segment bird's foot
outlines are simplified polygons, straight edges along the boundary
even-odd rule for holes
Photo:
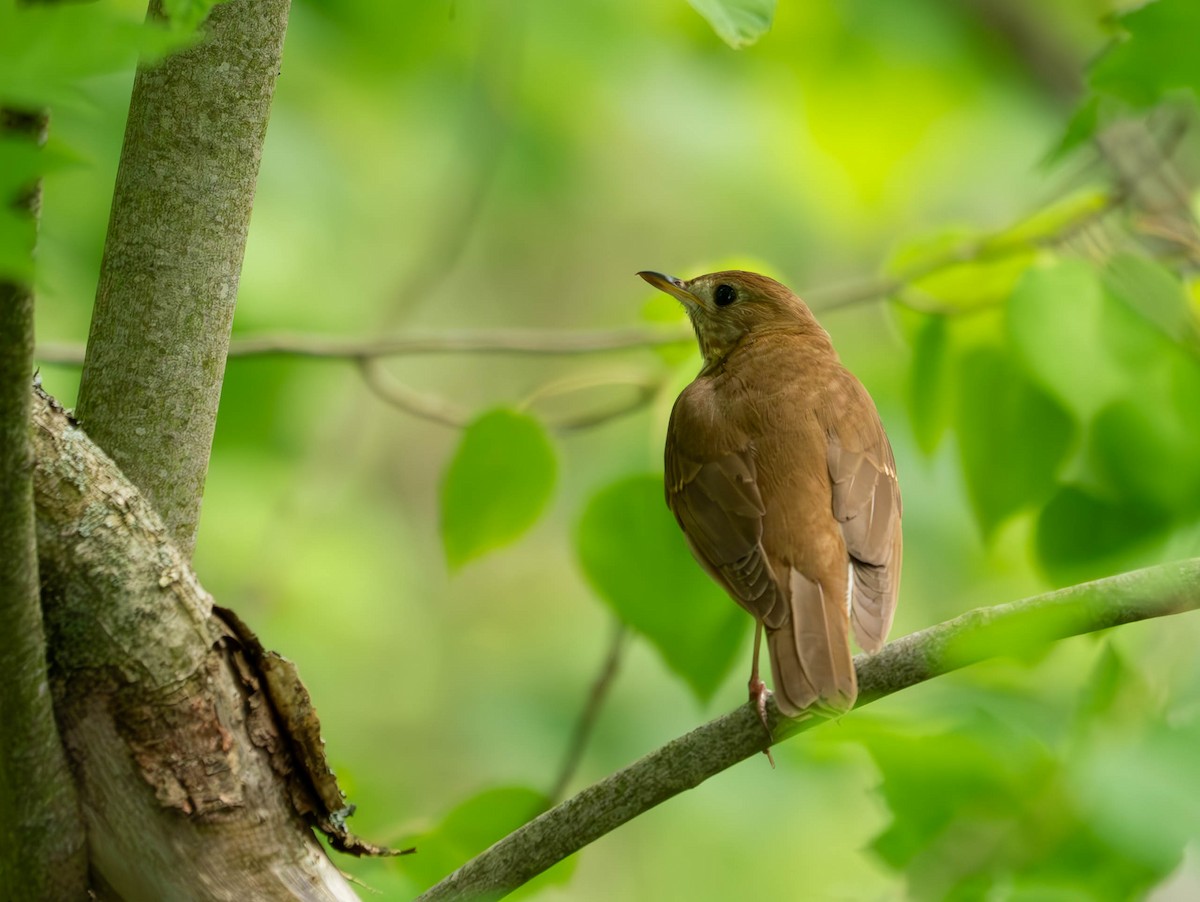
[[[767,745],[763,751],[773,769],[775,765],[770,748],[770,744],[773,738],[766,711],[766,702],[771,693],[766,687],[765,683],[755,675],[749,682],[749,699],[756,711],[767,735]]]

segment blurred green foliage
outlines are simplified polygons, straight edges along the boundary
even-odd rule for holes
[[[662,476],[657,474],[632,475],[598,491],[587,504],[577,531],[576,546],[580,564],[593,587],[618,618],[642,634],[658,649],[667,665],[684,679],[702,702],[710,699],[734,663],[750,621],[694,562],[680,530],[664,504]]]
[[[697,11],[708,20],[718,35],[735,49],[747,46],[758,40],[770,27],[775,11],[775,0],[687,0]]]
[[[872,392],[893,440],[905,499],[906,564],[897,635],[986,604],[1200,550],[1200,294],[1195,236],[1199,3],[1157,0],[1125,13],[1104,0],[776,4],[743,0],[583,3],[295,0],[241,287],[236,332],[306,331],[348,335],[512,326],[590,329],[682,320],[632,276],[645,267],[688,276],[737,260],[783,279],[810,299],[844,358]],[[298,664],[321,712],[332,761],[359,810],[353,829],[378,842],[417,842],[417,857],[342,864],[389,899],[410,896],[542,806],[601,660],[614,615],[645,637],[628,650],[572,786],[600,777],[744,697],[750,620],[693,565],[661,499],[661,441],[671,401],[698,366],[690,348],[580,356],[444,355],[400,357],[388,364],[395,378],[480,413],[461,435],[374,401],[350,366],[270,357],[230,361],[195,562],[206,586]],[[855,712],[778,750],[779,771],[751,761],[596,843],[540,899],[882,898],[1129,899],[1168,884],[1180,899],[1200,895],[1196,770],[1200,693],[1195,617],[1176,617],[975,667]],[[137,1],[0,8],[0,103],[52,108],[47,149],[0,144],[0,189],[9,195],[35,172],[46,176],[37,262],[41,338],[85,339],[135,57],[181,47],[186,29],[143,28]],[[598,402],[638,384],[658,386],[633,414],[553,437],[519,401],[536,396],[544,419],[585,406],[582,392],[538,393],[567,379],[581,379]],[[0,267],[27,273],[30,236],[0,214]],[[70,404],[78,371],[45,366],[45,385]]]
[[[512,542],[534,522],[545,506],[554,488],[556,463],[554,451],[546,431],[536,419],[516,412],[501,409],[484,413],[464,428],[458,449],[449,463],[441,488],[441,532],[447,560],[452,569],[485,552]]]

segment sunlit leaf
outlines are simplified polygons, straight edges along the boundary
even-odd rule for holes
[[[720,38],[736,50],[751,45],[761,38],[771,28],[777,0],[688,0],[691,6],[705,18]]]
[[[599,595],[623,621],[647,637],[662,655],[669,668],[682,677],[701,701],[708,699],[729,671],[751,619],[703,571],[687,549],[682,533],[664,503],[662,476],[648,474],[626,478],[599,491],[588,504],[576,535],[577,552],[583,571]]]
[[[956,425],[961,460],[969,497],[984,535],[989,537],[997,525],[1015,512],[1042,502],[1053,490],[1059,470],[1075,434],[1071,417],[1050,397],[1028,379],[999,349],[980,347],[960,360]]]
[[[1150,562],[1155,547],[1160,544],[1169,521],[1166,515],[1133,498],[1112,500],[1080,486],[1068,485],[1059,489],[1042,510],[1037,523],[1035,545],[1039,563],[1051,581],[1058,585],[1066,585],[1107,575]]]
[[[1102,335],[1105,298],[1096,275],[1088,263],[1067,258],[1048,266],[1030,268],[1007,303],[1007,323],[1010,336],[1024,368],[1035,380],[1084,420],[1120,393],[1125,382]]]
[[[1150,107],[1174,91],[1186,91],[1200,97],[1200,54],[1195,53],[1195,38],[1200,32],[1200,5],[1193,0],[1156,0],[1147,3],[1121,17],[1120,23],[1126,33],[1091,67],[1090,84],[1094,90],[1115,96],[1137,107]]]
[[[915,437],[921,450],[929,456],[934,452],[949,422],[948,397],[950,382],[947,323],[945,316],[927,316],[914,335],[912,366],[909,387],[909,409]]]
[[[543,426],[533,417],[505,409],[486,412],[467,427],[443,480],[441,491],[441,532],[448,563],[454,568],[493,549],[514,541],[534,523],[551,496],[557,468],[554,450]]]

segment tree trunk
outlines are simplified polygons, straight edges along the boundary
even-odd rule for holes
[[[304,783],[306,772],[293,754],[291,737],[234,631],[223,621],[148,501],[47,395],[39,394],[34,404],[35,486],[38,546],[46,627],[53,654],[53,692],[63,737],[75,771],[87,832],[92,869],[123,900],[353,900],[357,898],[313,835],[307,816],[321,818]]]
[[[206,38],[200,45],[152,66],[140,66],[134,85],[78,401],[78,416],[89,434],[146,495],[164,520],[177,546],[189,557],[194,544],[261,153],[286,29],[289,0],[231,0],[214,8],[205,26]],[[150,15],[161,15],[161,0],[153,0]]]
[[[33,370],[33,293],[30,281],[16,274],[0,276],[0,625],[0,722],[3,726],[3,740],[0,744],[0,899],[81,899],[87,887],[87,863],[80,812],[56,725],[46,674],[47,666],[40,600],[33,494],[33,458],[29,429],[31,411],[29,386]],[[46,121],[42,115],[0,109],[0,137],[39,143],[44,137]],[[27,185],[19,198],[0,198],[0,204],[14,202],[27,226],[31,253],[35,235],[40,187]]]

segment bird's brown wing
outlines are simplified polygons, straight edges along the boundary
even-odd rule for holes
[[[851,615],[856,641],[865,651],[874,652],[882,646],[891,627],[899,590],[902,546],[901,520],[902,506],[892,450],[870,398],[856,380],[843,397],[846,402],[828,430],[828,465],[832,483],[833,512],[840,526],[851,559],[852,585],[850,592]]]
[[[776,603],[778,593],[761,543],[765,507],[757,485],[753,452],[750,446],[704,460],[697,453],[681,448],[674,430],[669,430],[665,455],[665,479],[667,502],[680,525],[694,555],[710,574],[746,610],[769,625],[785,613]]]

